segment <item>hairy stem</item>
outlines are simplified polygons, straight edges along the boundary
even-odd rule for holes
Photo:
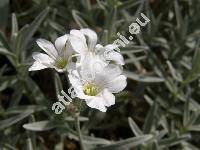
[[[84,145],[82,136],[80,127],[79,114],[78,112],[75,116],[76,124],[76,129],[78,133],[79,140],[81,148],[81,150],[86,150]]]

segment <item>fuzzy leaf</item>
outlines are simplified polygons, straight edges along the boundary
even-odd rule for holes
[[[129,149],[129,148],[137,146],[143,144],[151,139],[152,139],[153,136],[149,134],[148,135],[138,136],[140,137],[135,137],[123,140],[110,145],[99,147],[95,149],[98,150],[114,150],[112,149],[116,150]]]
[[[23,128],[28,129],[26,130],[37,131],[43,131],[50,130],[56,127],[55,123],[48,121],[44,120],[46,121],[41,121],[25,124],[24,123]]]
[[[132,72],[128,71],[124,71],[125,75],[129,78],[140,82],[155,83],[156,82],[164,82],[165,81],[164,78],[155,77],[147,76],[136,74]]]
[[[24,112],[20,114],[4,120],[0,121],[0,130],[4,129],[11,126],[12,125],[13,125],[27,117],[33,113],[33,111],[24,111]]]
[[[137,125],[132,118],[129,117],[128,119],[129,125],[131,128],[133,132],[136,136],[137,137],[138,137],[144,134],[142,132],[140,129]]]

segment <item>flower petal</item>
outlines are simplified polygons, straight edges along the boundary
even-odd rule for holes
[[[52,43],[44,39],[39,39],[36,41],[39,47],[45,51],[48,55],[54,59],[56,59],[56,58],[58,55],[57,51]]]
[[[104,85],[104,88],[108,88],[110,92],[115,93],[117,93],[121,91],[127,86],[127,83],[126,78],[127,80],[126,76],[122,75],[119,76],[110,81],[108,84]]]
[[[81,31],[80,33],[80,30],[78,30],[72,29],[74,30],[70,30],[70,35],[73,35],[79,38],[84,42],[86,43],[86,40],[84,35]]]
[[[67,52],[63,54],[66,55],[63,57],[68,58],[72,57],[72,56],[75,52],[70,42],[71,41],[67,41],[66,46],[66,51],[64,52]]]
[[[100,44],[97,44],[95,47],[95,52],[103,61],[107,61],[106,60],[104,57],[105,48]]]
[[[117,77],[122,74],[123,71],[121,66],[116,65],[112,64],[107,65],[106,67],[104,67],[102,71],[95,74],[95,82],[96,84],[102,86],[100,87],[104,88],[104,86]]]
[[[57,49],[60,56],[62,56],[63,52],[64,49],[67,41],[69,37],[69,34],[66,34],[56,39],[55,44],[56,49]]]
[[[32,56],[33,58],[34,59],[40,63],[44,65],[52,65],[54,62],[54,60],[46,54],[40,53],[35,52],[35,54],[34,52]]]
[[[84,29],[79,30],[87,37],[88,37],[88,46],[89,50],[94,50],[95,47],[97,42],[97,36],[96,32],[93,31],[93,30],[86,28]]]
[[[110,44],[106,46],[105,47],[104,56],[106,60],[110,61],[114,61],[116,64],[123,65],[125,64],[123,56],[119,53],[113,50],[118,46],[114,44]]]
[[[98,109],[99,110],[103,112],[106,112],[107,109],[104,104],[104,100],[102,96],[98,96],[100,97],[95,97],[91,99],[87,99],[85,100],[87,105],[92,108]]]
[[[31,71],[41,70],[46,68],[48,67],[42,64],[37,61],[36,60],[33,64],[28,70]]]
[[[94,80],[94,79],[96,75],[96,73],[102,72],[105,66],[107,66],[107,63],[103,61],[96,55],[95,56],[92,52],[88,52],[90,53],[86,53],[88,54],[84,56],[84,59],[82,56],[82,59],[80,63],[81,63],[81,68],[80,73],[82,78],[87,81],[89,82],[93,80]]]
[[[104,89],[103,92],[104,101],[104,105],[108,107],[115,104],[115,96],[109,91],[107,90],[109,89]]]
[[[72,70],[74,71],[70,70],[72,71],[68,74],[68,77],[71,84],[73,86],[77,92],[77,93],[83,89],[82,83],[80,82],[80,78],[76,70]]]
[[[113,61],[117,64],[121,65],[125,65],[125,62],[123,57],[120,53],[113,51],[111,51],[111,52],[107,54],[106,59],[106,60]]]
[[[95,50],[96,48],[97,50],[102,48],[104,47],[100,44],[98,44],[95,46]]]
[[[88,48],[86,42],[83,41],[79,38],[73,35],[70,35],[69,40],[73,48],[76,52],[84,55],[84,54],[88,52]]]
[[[72,71],[76,69],[76,63],[72,62],[69,62],[67,70],[69,74],[72,72],[74,72]]]

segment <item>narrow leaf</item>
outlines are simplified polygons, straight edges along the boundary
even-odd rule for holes
[[[3,47],[9,50],[10,50],[10,47],[8,42],[5,36],[1,31],[0,33],[0,46],[2,44]]]
[[[25,35],[22,48],[24,50],[26,47],[28,43],[38,28],[47,15],[49,11],[49,8],[47,8],[41,12],[34,20],[30,25],[28,29],[26,31],[26,35],[25,33],[24,37]]]
[[[153,77],[149,76],[139,75],[129,71],[124,71],[125,75],[129,78],[137,81],[151,83],[160,82],[164,82],[165,81],[164,78],[157,77]]]
[[[45,120],[46,121],[41,121],[32,123],[24,124],[23,127],[24,128],[28,130],[35,131],[44,131],[52,129],[56,127],[55,123]]]
[[[133,7],[143,2],[145,0],[136,0],[138,1],[134,0],[130,0],[126,1],[117,6],[117,7],[119,10],[126,9]]]
[[[170,61],[167,61],[167,64],[169,68],[171,74],[174,79],[180,82],[184,81],[183,80],[183,79],[181,75],[173,66]]]
[[[198,43],[197,46],[195,54],[193,60],[194,60],[193,62],[192,69],[189,73],[184,83],[184,85],[186,85],[191,82],[197,79],[200,75],[200,58],[199,60],[200,56],[200,48],[198,47],[199,45]]]
[[[133,132],[136,136],[137,137],[138,137],[144,134],[142,132],[140,129],[137,125],[132,118],[129,117],[128,119],[129,125],[131,128]]]
[[[159,141],[158,144],[163,147],[168,147],[176,145],[182,142],[183,141],[188,140],[192,137],[191,136],[190,134],[185,134],[187,135],[183,135],[179,137],[173,137],[165,139]]]
[[[149,134],[148,135],[138,136],[140,137],[135,137],[123,140],[110,145],[104,146],[102,146],[95,149],[97,150],[117,150],[128,149],[138,145],[143,144],[151,139],[152,139],[153,136]]]
[[[150,133],[151,130],[154,122],[156,118],[157,109],[157,105],[155,102],[153,106],[152,105],[145,120],[144,127],[144,131],[143,129],[144,133]]]
[[[12,32],[11,37],[13,38],[17,36],[18,32],[18,24],[17,19],[15,13],[13,13],[12,16]]]
[[[35,112],[43,110],[47,109],[46,108],[46,107],[38,105],[28,105],[26,106],[18,106],[12,107],[7,109],[6,113],[7,115],[10,114],[16,114],[21,113],[25,111],[31,111]]]
[[[84,28],[88,27],[87,23],[79,16],[77,11],[76,10],[72,10],[72,15],[77,24],[78,24],[80,28]]]
[[[32,142],[30,138],[29,137],[26,141],[27,146],[27,150],[33,150],[33,146]]]
[[[32,111],[24,111],[24,112],[20,114],[10,118],[0,121],[0,130],[4,129],[22,120],[27,117],[34,112]]]
[[[13,53],[8,51],[7,49],[3,48],[0,47],[0,54],[13,57],[16,57],[14,53],[13,55]]]

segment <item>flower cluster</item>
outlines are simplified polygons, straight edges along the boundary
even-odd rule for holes
[[[33,53],[33,58],[35,61],[28,71],[33,71],[48,68],[53,68],[59,72],[68,72],[69,80],[73,87],[77,97],[86,101],[86,103],[89,107],[97,109],[105,113],[108,107],[115,104],[115,97],[112,93],[117,93],[123,90],[127,86],[126,77],[122,74],[123,70],[124,60],[122,55],[118,52],[114,51],[117,45],[111,44],[104,46],[97,44],[97,34],[92,30],[87,28],[85,29],[75,30],[71,30],[69,34],[64,35],[56,39],[54,45],[50,42],[46,40],[42,39],[38,39],[37,42],[38,46],[46,52],[46,54],[42,53]],[[101,54],[108,50],[109,52],[107,56],[103,58]]]

